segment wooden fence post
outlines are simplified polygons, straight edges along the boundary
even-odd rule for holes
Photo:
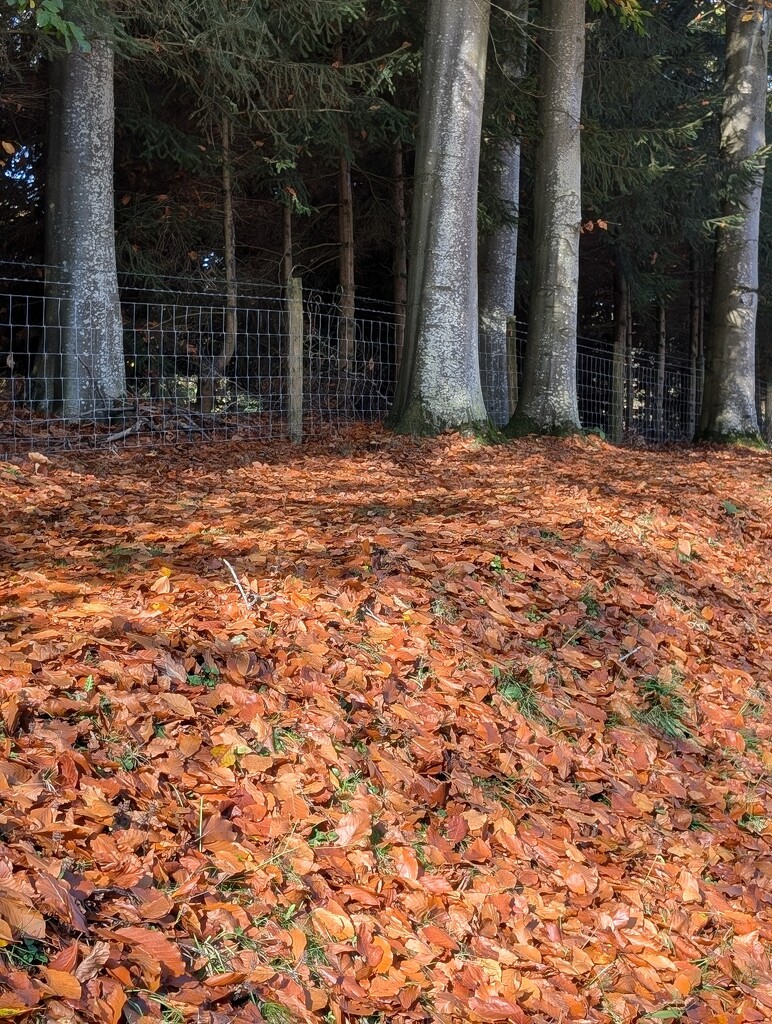
[[[295,443],[302,442],[303,418],[303,344],[304,340],[303,315],[303,292],[302,279],[292,276],[287,282],[288,327],[289,339],[288,365],[289,407],[289,429],[290,439]]]

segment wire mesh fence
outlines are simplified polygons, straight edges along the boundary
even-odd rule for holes
[[[353,324],[344,318],[336,295],[306,290],[294,327],[286,291],[261,287],[242,288],[234,309],[216,286],[142,287],[127,278],[115,302],[93,299],[39,273],[32,274],[0,279],[0,452],[74,450],[88,448],[290,436],[293,401],[305,437],[357,421],[381,421],[386,417],[395,391],[400,320],[390,303],[358,299]],[[577,349],[577,393],[582,426],[613,436],[615,408],[628,442],[664,443],[689,440],[698,414],[703,375],[700,366],[669,358],[663,369],[652,354],[628,351],[620,374],[610,349],[581,338]],[[511,349],[508,381],[522,380],[526,331],[519,325]],[[483,336],[481,365],[502,372],[502,358],[487,358],[488,339]],[[766,387],[760,384],[758,397],[761,420],[768,420]],[[483,380],[486,395],[494,382]]]

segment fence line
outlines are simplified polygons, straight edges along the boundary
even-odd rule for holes
[[[27,269],[27,278],[0,279],[0,453],[78,449],[117,445],[153,445],[228,438],[308,436],[352,421],[382,421],[390,408],[396,380],[397,313],[391,303],[362,299],[356,302],[354,357],[345,365],[340,357],[345,327],[335,295],[306,290],[296,308],[292,331],[286,295],[272,288],[247,287],[239,297],[232,351],[227,350],[225,297],[216,288],[166,292],[134,286],[122,289],[119,309],[74,294],[67,286],[48,283],[48,297]],[[662,381],[653,355],[635,351],[625,361],[622,399],[626,441],[655,443],[687,441],[693,408],[691,394],[696,392],[698,416],[701,387],[689,362],[669,357]],[[582,426],[611,434],[614,370],[612,351],[581,337],[577,351],[577,393]],[[761,422],[770,420],[766,385],[758,385]],[[526,333],[518,326],[515,345],[521,376]],[[481,337],[483,355],[488,341]]]

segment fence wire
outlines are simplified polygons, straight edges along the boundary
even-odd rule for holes
[[[26,450],[61,451],[103,447],[191,443],[228,438],[289,437],[290,327],[286,295],[280,289],[243,288],[231,317],[225,297],[214,289],[160,291],[125,280],[118,305],[75,294],[67,286],[29,276],[0,279],[0,452],[5,455]],[[352,330],[335,295],[306,290],[302,301],[302,416],[304,437],[357,421],[382,421],[390,408],[396,381],[400,320],[390,303],[358,299]],[[669,357],[662,376],[654,356],[634,351],[625,358],[623,389],[624,440],[654,443],[687,441],[700,406],[701,374],[696,366]],[[582,338],[577,349],[577,393],[582,426],[611,435],[614,375],[613,354]],[[517,374],[522,382],[526,331],[516,332]],[[502,359],[487,359],[488,338],[481,337],[482,366],[502,366]],[[766,387],[758,386],[761,422],[766,418]],[[486,395],[494,382],[483,380]]]

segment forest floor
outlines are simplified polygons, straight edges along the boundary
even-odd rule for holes
[[[761,452],[701,450],[618,451],[595,437],[483,447],[458,437],[415,442],[370,430],[296,449],[280,444],[55,457],[39,471],[26,459],[0,465],[0,718],[0,1017],[33,1021],[302,1022],[697,1022],[731,1024],[772,1020],[772,457]],[[242,597],[224,561],[230,561],[246,592]]]

